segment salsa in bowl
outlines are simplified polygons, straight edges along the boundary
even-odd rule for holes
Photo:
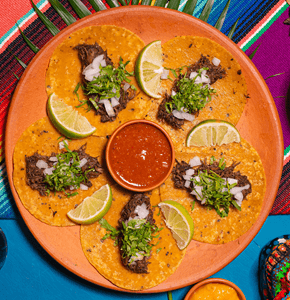
[[[147,120],[133,120],[124,124],[117,129],[109,139],[106,150],[106,160],[109,171],[116,182],[127,189],[134,191],[143,192],[151,190],[161,185],[171,173],[174,163],[175,156],[173,144],[167,132],[162,127],[155,123]]]

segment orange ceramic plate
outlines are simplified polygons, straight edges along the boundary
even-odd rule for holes
[[[283,156],[283,147],[282,132],[278,114],[272,97],[263,79],[247,56],[240,50],[238,46],[213,27],[189,15],[168,9],[143,6],[130,6],[112,9],[96,13],[77,22],[63,30],[47,44],[40,51],[31,62],[22,77],[16,89],[11,105],[7,121],[5,150],[8,176],[14,198],[24,220],[32,233],[45,250],[61,264],[72,272],[89,281],[111,289],[120,290],[100,275],[88,261],[83,254],[80,242],[80,228],[76,226],[65,228],[49,226],[37,220],[24,208],[14,188],[12,180],[12,159],[14,146],[25,128],[46,115],[46,105],[47,97],[45,89],[45,75],[50,57],[58,44],[74,31],[87,26],[109,24],[127,28],[140,36],[146,44],[159,38],[163,43],[178,35],[195,35],[209,38],[226,48],[240,64],[247,82],[250,97],[243,114],[237,126],[243,138],[249,141],[257,150],[262,160],[265,170],[267,181],[267,189],[261,213],[254,226],[245,234],[237,240],[223,245],[213,245],[192,241],[188,247],[186,255],[177,271],[163,283],[144,292],[161,292],[183,287],[202,280],[220,270],[242,252],[258,232],[268,215],[273,204],[279,184],[282,170]],[[271,140],[275,137],[275,143]]]

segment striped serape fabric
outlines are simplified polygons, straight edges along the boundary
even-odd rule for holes
[[[283,0],[232,0],[222,29],[223,33],[227,34],[240,15],[239,22],[233,39],[247,55],[260,46],[253,60],[264,78],[275,74],[285,72],[280,76],[270,78],[266,81],[274,97],[279,113],[283,128],[285,147],[285,161],[281,183],[271,214],[283,214],[290,213],[290,180],[288,180],[290,167],[289,157],[290,151],[290,128],[286,113],[285,103],[287,98],[288,88],[286,78],[289,78],[290,69],[286,63],[278,64],[278,58],[290,60],[287,56],[290,44],[289,27],[283,24],[284,20],[289,17],[288,9],[289,5]],[[0,178],[0,218],[15,218],[19,217],[9,186],[5,167],[4,146],[4,133],[7,114],[13,91],[25,69],[17,61],[15,56],[28,65],[35,54],[26,44],[15,25],[0,38],[0,59],[1,65],[0,76],[1,80],[0,91],[0,145],[1,149]],[[40,49],[53,37],[32,9],[19,20],[18,24],[28,38]],[[46,0],[41,0],[36,6],[61,30],[67,26]],[[208,24],[215,24],[228,0],[215,1]],[[207,0],[198,0],[193,16],[199,17]],[[75,19],[79,19],[67,0],[59,0]],[[266,51],[274,41],[276,45],[277,55]],[[88,0],[81,0],[93,14],[95,12]],[[182,11],[187,1],[182,0],[178,10]],[[277,30],[282,33],[277,41]],[[271,67],[265,65],[272,61]]]

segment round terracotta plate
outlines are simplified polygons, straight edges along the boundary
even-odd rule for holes
[[[261,213],[255,224],[247,233],[237,240],[223,245],[214,245],[196,242],[191,242],[185,257],[177,271],[163,283],[145,292],[161,292],[183,287],[199,281],[215,273],[225,266],[244,250],[258,232],[268,215],[273,204],[281,176],[283,157],[283,146],[281,126],[274,102],[268,89],[263,79],[247,56],[227,37],[211,26],[189,15],[168,9],[142,6],[134,6],[111,9],[94,14],[79,21],[63,30],[46,45],[34,58],[21,78],[13,97],[7,121],[5,150],[8,176],[14,198],[21,214],[29,229],[45,250],[61,264],[74,273],[87,280],[102,286],[112,289],[121,290],[100,275],[86,259],[82,251],[80,243],[80,226],[61,228],[49,226],[35,219],[23,206],[13,185],[12,176],[13,167],[12,160],[14,146],[25,128],[46,115],[45,109],[47,98],[45,87],[45,75],[50,57],[58,44],[74,31],[86,26],[109,24],[127,28],[141,37],[146,44],[159,38],[163,43],[176,36],[181,35],[194,35],[207,37],[220,44],[232,53],[241,66],[248,85],[248,90],[250,97],[240,121],[237,126],[241,136],[250,142],[257,150],[261,157],[265,169],[267,180],[267,189]]]

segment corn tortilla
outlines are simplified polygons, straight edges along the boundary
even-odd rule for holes
[[[78,204],[80,204],[86,197],[91,195],[102,186],[112,181],[109,175],[106,171],[98,177],[90,179],[93,186],[87,190],[78,190],[78,195],[68,198],[64,194],[59,192],[53,193],[45,197],[40,196],[38,191],[31,189],[26,183],[26,170],[25,155],[30,156],[37,152],[42,155],[50,156],[52,152],[59,153],[59,139],[60,135],[52,125],[47,117],[37,121],[26,129],[21,136],[16,145],[14,150],[13,161],[14,166],[13,175],[13,179],[14,185],[21,201],[27,210],[39,220],[47,224],[55,226],[71,226],[76,224],[69,220],[66,214]],[[69,141],[69,146],[70,150],[78,150],[82,145],[86,144],[86,153],[95,157],[99,157],[99,162],[103,165],[104,151],[107,139],[102,137],[96,137],[92,136],[87,138],[79,140]]]
[[[200,122],[209,119],[225,120],[236,126],[241,116],[247,101],[247,85],[239,64],[227,50],[212,40],[203,37],[193,36],[182,36],[171,39],[162,45],[163,55],[164,60],[163,67],[171,69],[175,69],[193,64],[199,60],[202,54],[208,57],[210,61],[215,57],[221,60],[220,64],[226,71],[226,77],[218,80],[210,86],[218,92],[213,96],[211,101],[200,111],[198,115],[193,122],[186,121],[181,129],[175,129],[166,123],[157,119],[157,113],[159,105],[162,101],[162,98],[154,101],[146,118],[158,123],[168,131],[176,148],[180,148],[185,145],[185,141],[188,134],[191,129]],[[173,82],[169,80],[162,80],[162,86],[163,92],[167,91],[170,95]]]
[[[263,166],[260,157],[254,148],[246,141],[242,139],[241,143],[233,143],[217,147],[213,147],[209,148],[205,147],[195,148],[197,147],[188,148],[181,152],[176,151],[176,158],[179,162],[184,161],[188,163],[191,158],[198,156],[202,159],[207,158],[208,163],[213,155],[218,161],[222,156],[229,167],[234,162],[241,162],[235,169],[235,172],[240,171],[242,175],[246,175],[252,186],[252,192],[243,200],[241,212],[231,206],[228,217],[222,218],[218,215],[214,209],[210,210],[196,200],[192,211],[192,205],[194,198],[188,191],[175,188],[171,175],[160,188],[161,198],[162,201],[171,199],[180,203],[186,207],[190,214],[194,222],[194,234],[193,239],[197,241],[214,244],[223,244],[235,240],[247,232],[257,219],[260,214],[266,187],[266,180]]]
[[[154,214],[154,218],[158,227],[164,227],[160,232],[161,239],[153,240],[154,243],[160,241],[158,245],[152,248],[152,255],[149,261],[148,270],[149,274],[136,274],[126,269],[121,263],[120,254],[118,247],[114,246],[114,242],[111,238],[101,242],[102,237],[106,234],[106,230],[100,226],[98,222],[91,225],[81,225],[81,242],[84,253],[91,264],[97,269],[100,274],[119,287],[130,290],[144,290],[155,286],[162,282],[175,272],[185,254],[185,250],[181,251],[179,250],[171,233],[162,220],[162,213],[159,214],[159,209],[155,209]],[[117,227],[121,211],[125,205],[129,200],[132,193],[116,185],[112,187],[113,198],[114,200],[109,211],[104,217],[112,226]],[[155,189],[150,196],[151,205],[154,206],[160,202],[159,189]],[[156,251],[159,247],[161,249],[157,254]]]
[[[79,59],[77,50],[72,49],[76,46],[83,43],[92,44],[98,43],[104,50],[107,50],[108,55],[112,60],[116,67],[121,56],[124,62],[130,61],[126,68],[131,73],[134,69],[135,62],[140,51],[145,45],[143,41],[135,34],[129,30],[111,25],[103,25],[101,26],[92,26],[84,28],[74,32],[59,45],[55,50],[50,60],[46,76],[46,88],[48,96],[53,92],[66,103],[74,107],[80,105],[78,98],[74,91],[77,85],[82,82],[81,75],[81,64]],[[115,121],[103,123],[100,120],[101,116],[95,114],[94,107],[88,112],[85,111],[86,105],[76,108],[80,114],[86,117],[92,126],[96,127],[97,129],[94,135],[99,136],[111,135],[116,128],[127,121],[134,119],[143,119],[150,108],[151,102],[148,96],[140,90],[134,77],[130,77],[131,82],[137,89],[135,98],[128,103],[127,108],[121,111],[118,115]],[[87,99],[80,87],[77,92],[80,100]]]

